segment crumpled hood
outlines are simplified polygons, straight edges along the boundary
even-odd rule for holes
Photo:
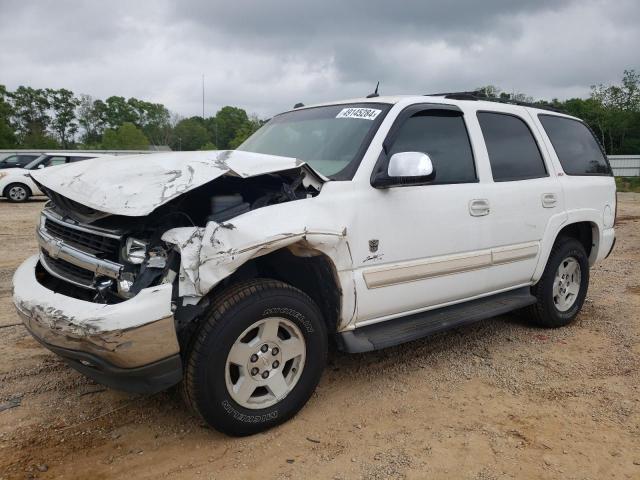
[[[173,152],[98,158],[30,172],[32,177],[46,188],[83,205],[107,213],[130,216],[145,216],[160,206],[185,193],[226,174],[244,178],[297,168],[301,168],[321,182],[328,180],[303,162],[294,158],[261,154],[251,152],[226,150],[226,151]]]

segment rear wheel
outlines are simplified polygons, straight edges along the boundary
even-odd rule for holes
[[[30,188],[23,184],[19,183],[12,183],[5,188],[4,195],[10,202],[19,203],[27,201],[31,194]]]
[[[182,388],[186,401],[209,425],[227,434],[239,436],[253,434],[284,422],[302,408],[316,388],[325,365],[327,352],[327,337],[326,328],[319,309],[307,295],[291,286],[278,281],[261,279],[234,285],[219,296],[196,334],[186,360],[186,370]]]
[[[576,239],[567,237],[558,239],[551,252],[544,272],[539,282],[531,289],[538,302],[529,309],[532,320],[540,326],[549,327],[557,327],[564,326],[572,322],[579,312],[585,300],[589,282],[589,267],[588,258],[582,244]]]

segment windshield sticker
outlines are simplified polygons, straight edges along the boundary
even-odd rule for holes
[[[337,114],[336,118],[352,118],[370,120],[374,120],[382,111],[378,109],[364,108],[344,108]]]

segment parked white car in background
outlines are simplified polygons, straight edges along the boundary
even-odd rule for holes
[[[30,177],[31,172],[42,168],[70,163],[97,157],[97,155],[85,153],[63,152],[52,152],[40,155],[22,168],[5,168],[0,170],[0,194],[8,200],[15,203],[27,201],[32,195],[44,195]]]
[[[615,238],[615,183],[605,155],[588,127],[578,119],[542,109],[474,99],[457,93],[432,96],[375,97],[298,108],[274,117],[235,151],[158,153],[138,163],[135,156],[92,160],[31,174],[52,201],[42,214],[37,234],[41,252],[21,265],[14,275],[14,302],[30,333],[77,370],[109,386],[136,392],[157,392],[180,382],[186,401],[208,424],[231,435],[248,435],[276,425],[292,417],[310,398],[324,369],[330,337],[345,352],[362,352],[392,346],[445,329],[526,307],[533,322],[549,328],[570,324],[582,307],[589,283],[589,268],[612,252]]]

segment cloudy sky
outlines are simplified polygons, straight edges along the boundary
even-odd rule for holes
[[[640,2],[636,0],[599,1],[593,0],[425,0],[421,1],[325,0],[260,0],[132,1],[0,0],[0,83],[12,89],[20,85],[69,89],[103,99],[111,95],[132,96],[164,104],[184,117],[201,113],[201,80],[205,74],[206,116],[226,104],[242,107],[261,116],[268,116],[295,105],[369,94],[379,79],[382,94],[421,93],[471,89],[488,84],[542,98],[587,96],[591,84],[617,82],[625,68],[640,68]]]

